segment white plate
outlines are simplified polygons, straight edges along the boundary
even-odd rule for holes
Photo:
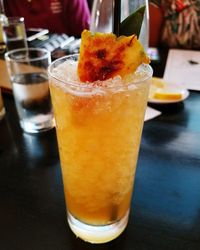
[[[173,100],[168,99],[170,100],[164,100],[160,99],[150,98],[148,100],[149,103],[164,104],[176,103],[184,101],[187,97],[188,99],[189,93],[190,92],[186,89],[181,89],[181,92],[180,90],[178,91],[182,93],[182,98],[177,100],[171,99]]]

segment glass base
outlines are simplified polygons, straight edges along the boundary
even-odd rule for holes
[[[68,222],[71,229],[76,236],[79,237],[85,241],[88,242],[97,244],[104,243],[108,242],[118,237],[125,229],[128,223],[129,211],[128,211],[124,217],[120,220],[112,224],[101,226],[97,226],[86,224],[78,220],[74,217],[68,212]]]
[[[39,133],[47,131],[55,127],[55,121],[52,115],[39,115],[31,119],[28,119],[20,120],[20,125],[23,130],[28,133]]]
[[[3,119],[4,116],[6,112],[5,113],[5,108],[3,107],[0,111],[0,120]]]

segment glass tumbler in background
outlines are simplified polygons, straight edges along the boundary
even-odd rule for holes
[[[6,50],[6,46],[3,35],[3,26],[2,26],[6,19],[5,13],[4,4],[3,0],[0,0],[0,54],[3,54]]]
[[[93,32],[99,32],[108,33],[113,32],[113,0],[94,0],[93,5],[91,16],[91,20],[90,29]],[[124,0],[122,1],[121,2],[121,22],[136,10],[142,6],[146,6],[145,13],[142,25],[140,34],[139,39],[146,51],[147,51],[149,43],[149,15],[148,0]]]
[[[25,30],[24,19],[23,17],[6,17],[2,25],[3,25],[3,37],[6,44],[6,47],[7,51],[20,48],[26,48],[28,47],[27,42],[26,34]]]
[[[120,79],[116,82],[104,82],[98,86],[99,82],[95,84],[87,84],[78,82],[77,69],[77,65],[78,55],[72,55],[56,60],[49,67],[49,71],[50,90],[56,123],[56,129],[58,141],[67,210],[68,223],[73,232],[79,237],[86,241],[93,243],[104,243],[112,240],[120,235],[127,225],[137,160],[147,101],[149,86],[152,75],[152,68],[148,65],[144,65],[140,66],[139,70],[134,74],[125,82]]]
[[[0,121],[4,116],[5,114],[5,110],[2,96],[1,91],[1,87],[0,89]]]
[[[30,133],[36,133],[45,131],[50,129],[54,127],[54,119],[51,102],[49,90],[48,80],[47,69],[51,61],[50,53],[46,49],[32,48],[27,49],[18,49],[10,51],[5,54],[5,58],[10,79],[14,96],[15,102],[20,120],[20,124],[24,131]]]

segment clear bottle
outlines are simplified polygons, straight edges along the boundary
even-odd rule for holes
[[[3,35],[3,31],[2,24],[6,21],[6,17],[5,13],[3,0],[0,0],[0,54],[3,54],[6,50],[6,46]]]
[[[93,32],[112,32],[113,16],[113,0],[94,0],[91,19],[91,23],[90,30]],[[146,6],[145,13],[143,21],[139,38],[140,41],[143,45],[146,50],[147,50],[149,41],[149,15],[148,0],[121,0],[121,22],[137,9],[142,6],[144,5]]]

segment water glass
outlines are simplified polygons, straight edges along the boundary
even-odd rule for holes
[[[23,17],[7,17],[4,21],[2,27],[3,25],[3,37],[6,44],[6,47],[7,51],[20,48],[26,48],[28,47],[27,42],[26,34],[25,30],[24,19]]]
[[[15,102],[17,109],[21,126],[25,132],[32,133],[36,133],[48,130],[54,127],[54,119],[51,102],[49,90],[48,81],[47,68],[51,61],[50,52],[45,49],[33,48],[27,49],[18,49],[9,51],[5,54],[5,58],[10,79],[12,86]]]
[[[3,54],[5,51],[6,47],[3,36],[3,30],[2,25],[6,18],[5,13],[4,7],[4,3],[3,0],[0,0],[0,54]]]

